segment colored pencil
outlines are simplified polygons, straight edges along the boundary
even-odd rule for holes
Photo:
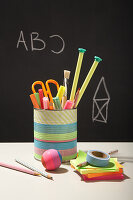
[[[26,169],[16,166],[9,164],[5,164],[7,163],[0,162],[0,166],[8,168],[14,170],[18,171],[32,175],[40,175],[40,174],[34,171],[33,171]]]
[[[34,167],[29,165],[29,164],[24,162],[17,159],[15,159],[15,161],[24,166],[36,172],[37,172],[43,176],[49,179],[53,179],[50,174],[49,174],[45,172],[43,172],[39,170]]]

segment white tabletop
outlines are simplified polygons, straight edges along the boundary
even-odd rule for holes
[[[106,199],[109,200],[126,200],[133,200],[133,159],[128,159],[128,157],[133,157],[133,143],[106,143],[80,142],[78,145],[78,149],[85,151],[93,149],[101,150],[107,152],[117,149],[120,150],[116,157],[125,157],[125,160],[129,160],[123,164],[124,168],[124,173],[130,178],[123,181],[108,181],[86,182],[82,181],[79,175],[71,168],[69,164],[62,164],[60,168],[52,174],[54,181],[52,181],[43,177],[34,176],[27,174],[8,169],[0,166],[0,200],[21,200],[28,199],[33,200],[37,199],[42,200],[63,200],[70,199],[77,200],[86,199],[93,200],[97,199],[102,200]],[[0,161],[3,162],[19,166],[21,166],[13,160],[16,158],[20,159],[43,171],[44,167],[42,166],[41,162],[34,159],[34,143],[0,143]]]

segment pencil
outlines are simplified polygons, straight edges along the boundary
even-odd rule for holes
[[[14,170],[18,171],[32,175],[40,175],[40,174],[34,171],[28,170],[29,169],[20,168],[20,167],[9,164],[8,164],[1,162],[0,161],[0,166],[8,168]]]
[[[34,167],[29,165],[29,164],[24,162],[17,159],[15,159],[15,161],[24,166],[36,172],[37,172],[43,176],[49,179],[53,179],[53,177],[51,177],[51,175],[45,172],[43,172],[39,170]]]
[[[82,167],[87,165],[89,163],[86,161],[81,163],[80,163],[76,166],[78,167]]]

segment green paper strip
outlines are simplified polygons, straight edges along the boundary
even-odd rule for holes
[[[35,96],[38,104],[41,109],[40,96],[39,98],[39,93],[34,93]]]

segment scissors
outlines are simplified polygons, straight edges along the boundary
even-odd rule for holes
[[[53,98],[49,85],[49,83],[53,83],[56,87],[58,92],[59,88],[59,86],[58,82],[54,81],[56,80],[50,79],[46,81],[45,86],[44,83],[41,81],[35,81],[32,85],[32,89],[33,93],[36,93],[35,86],[36,85],[41,85],[43,92],[45,97],[49,97],[50,103],[53,103]],[[46,84],[46,89],[45,87]]]

